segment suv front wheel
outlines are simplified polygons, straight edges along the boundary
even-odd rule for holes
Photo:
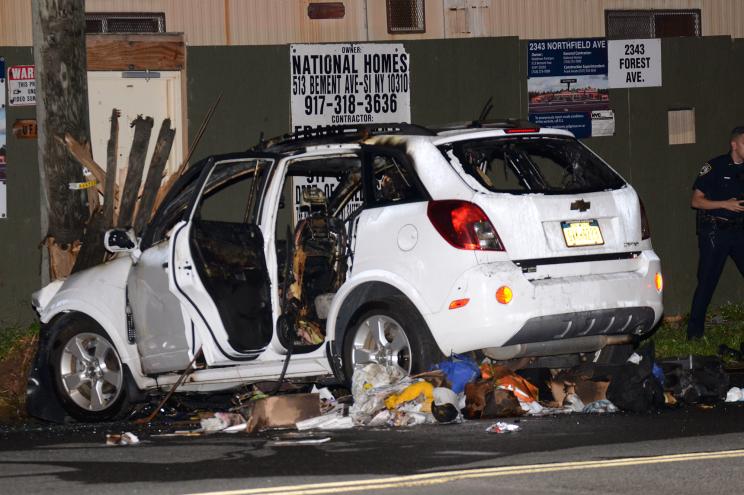
[[[350,382],[355,367],[373,363],[390,366],[397,365],[409,374],[414,374],[429,370],[431,366],[443,358],[425,322],[416,309],[404,298],[391,298],[362,312],[348,327],[344,341],[344,371]]]
[[[96,322],[83,317],[60,319],[52,330],[53,341],[48,363],[52,373],[55,391],[67,413],[74,418],[81,421],[100,421],[120,418],[128,412],[129,404],[127,395],[125,370],[115,346]]]

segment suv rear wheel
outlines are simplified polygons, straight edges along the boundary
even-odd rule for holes
[[[344,372],[350,381],[355,367],[373,363],[385,365],[397,365],[409,374],[415,374],[427,370],[443,357],[431,335],[425,322],[416,309],[404,298],[391,298],[360,313],[348,327],[344,341]]]
[[[73,317],[60,320],[52,331],[53,342],[48,364],[52,374],[55,391],[67,413],[74,418],[81,421],[100,421],[120,418],[130,409],[127,398],[125,369],[114,345],[99,325],[90,319]]]

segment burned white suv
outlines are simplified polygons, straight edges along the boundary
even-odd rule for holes
[[[598,352],[607,345],[625,343],[650,331],[662,314],[661,264],[652,247],[643,209],[636,192],[613,169],[569,133],[511,121],[430,129],[416,126],[350,127],[292,135],[264,143],[249,152],[210,157],[191,167],[172,189],[144,232],[108,231],[106,247],[119,253],[108,262],[53,283],[36,293],[33,299],[44,327],[29,391],[29,409],[42,418],[63,412],[83,421],[115,418],[146,392],[171,387],[185,370],[191,373],[179,391],[213,391],[257,381],[278,380],[286,363],[286,378],[332,375],[348,381],[356,365],[372,362],[396,364],[410,372],[422,371],[449,354],[478,351],[496,360]]]

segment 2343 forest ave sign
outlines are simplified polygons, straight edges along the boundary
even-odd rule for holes
[[[662,86],[661,39],[614,40],[608,41],[608,64],[609,82],[611,88],[625,88]]]
[[[386,123],[399,122],[410,122],[410,56],[401,44],[337,44],[329,45],[307,44],[295,44],[290,46],[291,89],[291,116],[293,129],[332,125]]]

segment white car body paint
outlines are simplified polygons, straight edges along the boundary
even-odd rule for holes
[[[504,136],[503,130],[444,131],[437,136],[385,136],[368,138],[364,143],[404,149],[428,194],[435,200],[457,199],[476,203],[487,215],[506,246],[506,251],[469,251],[457,249],[447,243],[428,219],[426,201],[365,209],[356,220],[353,263],[346,280],[332,300],[327,321],[326,342],[341,338],[344,328],[336,328],[340,309],[354,289],[372,282],[383,282],[403,293],[422,315],[441,351],[446,354],[503,345],[532,318],[563,313],[643,306],[653,309],[655,324],[662,315],[661,295],[654,286],[654,276],[662,270],[649,240],[642,240],[638,196],[630,185],[616,190],[574,195],[492,193],[464,172],[454,156],[446,157],[436,146],[475,138]],[[172,231],[174,245],[169,274],[170,290],[182,300],[184,313],[193,321],[197,336],[193,345],[202,344],[208,368],[195,371],[181,389],[194,391],[226,388],[243,383],[277,378],[287,352],[276,335],[253,361],[233,362],[234,351],[219,348],[228,340],[218,311],[193,269],[188,270],[188,222],[181,222]],[[34,300],[44,324],[63,312],[80,311],[97,321],[110,337],[141,390],[174,383],[179,374],[167,373],[154,377],[143,375],[136,346],[128,343],[125,313],[125,285],[132,261],[128,255],[119,255],[116,259],[49,285],[35,294]],[[355,153],[361,148],[358,144],[309,146],[304,152],[278,159],[273,177],[266,190],[261,220],[265,257],[271,283],[271,302],[273,322],[280,316],[275,231],[278,206],[286,169],[292,161]],[[604,236],[605,245],[568,249],[563,243],[559,222],[568,219],[597,219]],[[331,374],[325,344],[314,351],[292,356],[287,373],[288,378]],[[623,252],[640,253],[621,260],[594,260],[536,266],[533,271],[525,272],[513,261]],[[504,284],[512,288],[514,296],[510,304],[499,304],[494,297],[497,289]],[[578,199],[592,203],[589,212],[574,212],[568,206]],[[449,302],[467,297],[469,304],[450,311]],[[569,132],[541,129],[539,135],[571,136]],[[401,243],[401,232],[410,237]]]

